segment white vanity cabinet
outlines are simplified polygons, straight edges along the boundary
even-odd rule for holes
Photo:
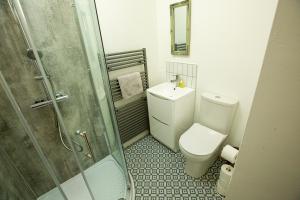
[[[162,83],[147,90],[148,105],[150,125],[150,132],[152,136],[175,152],[179,150],[178,142],[181,135],[183,133],[192,125],[194,120],[195,90],[190,88],[180,88],[176,87],[174,91],[174,85],[170,83]]]

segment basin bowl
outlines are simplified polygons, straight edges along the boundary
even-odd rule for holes
[[[150,94],[158,96],[161,98],[168,99],[168,100],[175,101],[185,96],[194,91],[194,89],[187,87],[182,88],[176,87],[174,83],[166,82],[165,82],[150,88],[147,90]]]

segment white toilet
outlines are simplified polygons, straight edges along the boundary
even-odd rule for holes
[[[191,176],[196,178],[200,177],[205,174],[210,166],[211,166],[218,156],[220,152],[220,147],[226,138],[229,133],[236,108],[238,101],[235,99],[221,96],[209,93],[204,93],[201,95],[200,110],[200,123],[195,123],[185,132],[181,136],[179,140],[179,147],[185,158],[185,170],[187,174]]]

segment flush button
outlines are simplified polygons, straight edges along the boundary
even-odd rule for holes
[[[220,99],[222,97],[217,95],[215,97],[216,99]]]

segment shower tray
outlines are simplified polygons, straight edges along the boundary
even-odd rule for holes
[[[126,180],[122,171],[119,165],[111,155],[109,155],[84,171],[88,181],[90,187],[93,193],[96,200],[100,199],[105,200],[119,199],[126,198],[127,194],[127,187]],[[87,188],[81,175],[79,174],[61,184],[62,188],[69,200],[92,200],[90,196]],[[64,200],[58,189],[55,188],[39,197],[37,200]]]

